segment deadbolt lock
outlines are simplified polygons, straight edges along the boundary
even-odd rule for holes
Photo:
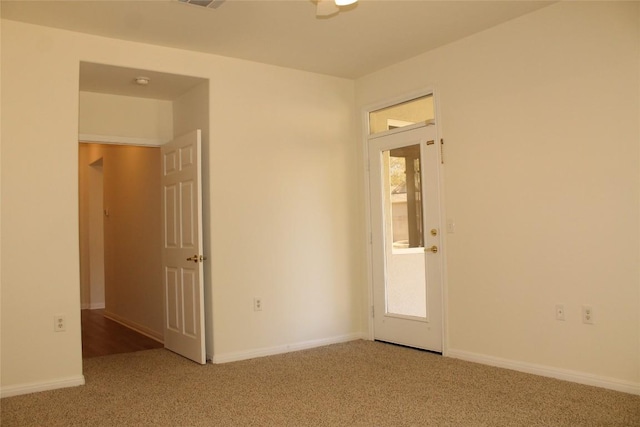
[[[434,228],[435,229],[431,229],[430,232],[430,234],[433,236],[437,236],[438,232],[438,230]]]
[[[432,246],[427,248],[425,248],[425,252],[429,252],[436,253],[438,252],[438,247],[435,245]]]

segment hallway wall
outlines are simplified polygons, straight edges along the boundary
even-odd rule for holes
[[[104,215],[104,253],[105,315],[126,324],[159,340],[163,339],[163,308],[161,256],[160,149],[156,147],[145,147],[93,144],[80,144],[79,153],[81,209],[80,222],[81,230],[85,230],[90,214],[84,207],[89,188],[82,172],[98,159],[102,159],[104,182],[104,209],[109,213]],[[81,274],[88,266],[86,260],[91,260],[91,255],[84,253],[81,245]]]

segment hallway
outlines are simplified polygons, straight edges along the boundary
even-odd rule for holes
[[[82,323],[82,354],[83,358],[88,358],[113,354],[132,352],[151,349],[163,348],[163,344],[157,341],[130,329],[114,321],[104,317],[104,309],[99,309],[93,310],[81,309]]]

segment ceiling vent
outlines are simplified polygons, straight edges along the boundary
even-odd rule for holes
[[[178,0],[179,2],[209,8],[215,9],[219,7],[226,0]]]

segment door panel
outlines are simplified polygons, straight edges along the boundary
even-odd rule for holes
[[[181,232],[181,247],[185,249],[192,249],[197,250],[197,239],[194,221],[195,217],[194,206],[195,202],[194,197],[195,196],[194,185],[192,181],[180,182],[180,190],[181,222],[180,226]]]
[[[178,228],[177,209],[178,199],[177,195],[178,193],[175,185],[174,185],[164,187],[163,201],[164,207],[163,211],[164,211],[165,218],[163,222],[164,226],[164,248],[177,248],[178,246],[177,242]]]
[[[429,125],[397,132],[369,139],[369,146],[372,234],[374,317],[374,338],[433,351],[442,351],[442,262],[440,248],[440,233],[439,158],[439,144],[435,143],[436,137],[435,126]]]
[[[201,178],[201,131],[197,130],[178,138],[161,147],[163,162],[163,257],[165,300],[165,348],[175,352],[202,364],[206,363],[204,325],[204,299],[203,264]]]
[[[178,270],[175,268],[165,267],[165,281],[166,293],[165,297],[166,307],[166,328],[170,329],[173,332],[179,333],[180,329],[179,320],[179,315],[180,311],[179,307],[178,288]]]
[[[183,269],[183,276],[182,281],[183,285],[184,315],[185,326],[184,329],[184,334],[192,338],[197,338],[198,326],[197,310],[195,310],[197,302],[198,285],[196,275],[197,277],[197,272],[193,269]]]

